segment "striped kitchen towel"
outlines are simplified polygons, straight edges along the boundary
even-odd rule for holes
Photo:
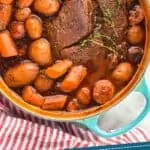
[[[122,144],[142,142],[150,141],[150,136],[143,129],[137,128],[136,128],[122,136],[109,139],[105,139],[95,135],[87,129],[86,128],[84,129],[80,127],[75,126],[75,124],[71,123],[62,123],[51,121],[44,120],[33,116],[18,109],[18,108],[14,107],[14,105],[4,98],[5,97],[0,96],[0,150],[63,150],[63,149],[87,147],[96,146],[107,145]]]

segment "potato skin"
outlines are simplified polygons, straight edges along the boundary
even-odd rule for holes
[[[37,40],[36,40],[30,45],[28,55],[29,53],[29,58],[33,59],[31,60],[33,61],[40,65],[41,66],[46,66],[51,64],[52,62],[52,57],[50,44],[45,38],[41,38]]]
[[[38,91],[43,92],[47,91],[52,88],[54,81],[50,79],[45,75],[44,74],[40,74],[36,79],[34,83],[34,85]]]
[[[108,80],[98,80],[100,81],[96,82],[93,90],[93,97],[94,101],[98,104],[104,104],[110,100],[111,100],[114,94],[115,90],[115,88],[113,84]]]
[[[15,14],[15,17],[17,21],[25,21],[31,14],[31,9],[29,8],[21,8],[23,9],[18,9]]]
[[[5,30],[7,26],[9,23],[11,17],[12,9],[12,5],[1,4],[0,2],[0,31],[3,30]]]
[[[30,38],[34,40],[40,38],[41,37],[43,32],[42,21],[43,20],[39,19],[41,18],[35,15],[30,15],[28,19],[27,19],[25,23],[25,27]]]
[[[35,10],[40,13],[46,15],[47,16],[51,15],[49,16],[53,15],[58,12],[58,11],[60,7],[60,2],[57,0],[35,0],[34,5]]]
[[[124,63],[120,63],[112,73],[112,75],[111,76],[113,80],[118,81],[121,83],[123,83],[129,81],[131,79],[133,72],[133,68],[131,64],[127,62],[122,62]]]
[[[22,87],[31,83],[34,81],[39,72],[39,67],[37,66],[38,65],[29,61],[25,61],[23,62],[22,63],[8,69],[4,75],[4,79],[8,86],[14,88]]]
[[[145,33],[142,27],[138,25],[137,25],[130,27],[127,34],[127,39],[130,44],[134,45],[141,44],[143,42],[144,42]]]
[[[74,99],[70,100],[68,104],[66,109],[67,109],[68,112],[74,112],[80,110],[80,106],[77,99]]]
[[[18,0],[18,4],[17,2],[19,8],[23,8],[31,6],[31,4],[32,4],[34,0]]]
[[[0,3],[5,4],[10,4],[15,0],[0,0]]]
[[[78,100],[79,103],[83,105],[89,105],[91,101],[91,90],[87,87],[83,87],[79,89],[77,93],[77,96],[76,96]]]

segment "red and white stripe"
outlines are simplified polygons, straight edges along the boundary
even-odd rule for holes
[[[142,129],[136,128],[122,136],[109,139],[105,139],[97,136],[88,130],[80,127],[75,126],[73,123],[61,123],[50,121],[40,119],[24,112],[15,107],[14,105],[9,103],[4,97],[0,98],[0,149],[5,150],[32,150],[46,150],[50,149],[57,150],[62,150],[68,148],[74,148],[94,146],[108,145],[121,144],[130,143],[143,142],[150,141],[150,136]]]

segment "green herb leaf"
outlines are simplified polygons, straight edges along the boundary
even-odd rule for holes
[[[117,47],[116,42],[115,44],[115,40],[114,42],[113,39],[106,35],[99,33],[97,33],[93,36],[96,38],[104,38],[110,41],[115,48]]]

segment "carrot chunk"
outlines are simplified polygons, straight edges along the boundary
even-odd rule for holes
[[[32,86],[27,86],[23,89],[22,94],[23,99],[26,101],[26,102],[36,106],[40,106],[38,107],[42,106],[42,105],[44,101],[44,97],[38,93],[37,92]]]
[[[9,31],[6,30],[6,31],[1,32],[0,35],[0,52],[2,57],[10,57],[18,55],[18,53],[14,42],[10,35]]]
[[[68,60],[61,60],[59,61],[55,64],[49,67],[45,70],[45,74],[49,77],[53,79],[56,79],[64,75],[72,65],[72,62]]]
[[[72,68],[61,84],[60,87],[60,89],[64,92],[71,92],[79,87],[80,84],[86,76],[87,74],[87,70],[84,66],[80,65],[78,66],[76,66],[72,67]]]
[[[67,101],[67,96],[63,95],[55,95],[53,96],[49,96],[45,97],[45,98],[42,108],[46,110],[62,110],[64,108]]]

